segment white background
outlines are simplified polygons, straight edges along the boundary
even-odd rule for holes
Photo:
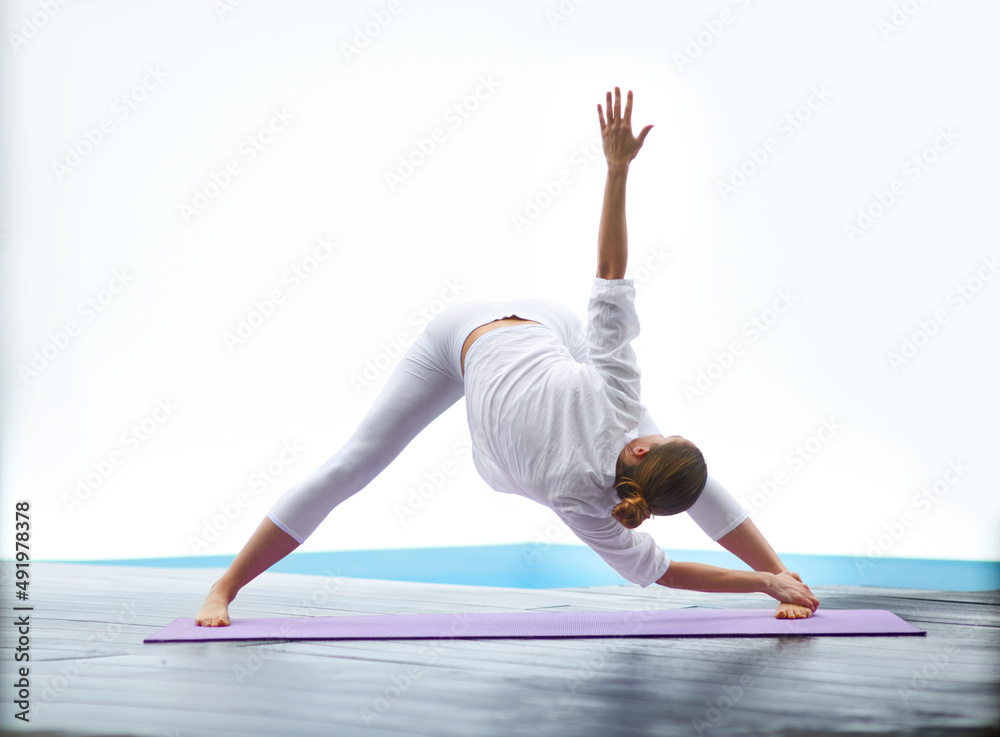
[[[427,313],[452,299],[540,296],[563,301],[583,315],[594,266],[604,167],[595,106],[615,84],[635,92],[634,126],[655,125],[631,170],[628,193],[630,272],[637,279],[644,400],[666,434],[682,433],[703,447],[711,473],[753,510],[753,517],[778,552],[974,559],[998,558],[997,329],[1000,278],[983,264],[997,258],[998,52],[994,34],[1000,10],[994,3],[596,2],[478,4],[429,0],[367,3],[90,0],[50,3],[4,2],[2,64],[2,515],[19,499],[31,500],[34,557],[76,559],[235,553],[282,492],[314,470],[349,436]],[[488,489],[469,461],[462,402],[429,427],[371,486],[334,511],[304,550],[576,541],[540,505]],[[716,547],[683,515],[643,525],[667,549]],[[276,288],[285,297],[241,345],[225,339]],[[250,161],[245,142],[275,122],[274,109],[293,117]],[[242,169],[226,186],[212,191],[212,176],[234,160]],[[306,261],[323,236],[338,247],[319,265]],[[295,265],[318,267],[296,290],[284,276]],[[896,179],[904,188],[881,212],[876,196]],[[421,163],[418,144],[437,128],[442,139]],[[442,480],[419,506],[411,494],[428,478]],[[87,136],[104,118],[112,127],[88,151]],[[859,207],[874,215],[853,239],[844,228],[859,222]],[[784,313],[767,312],[782,292],[793,296]],[[269,483],[251,481],[268,463],[279,472]],[[772,321],[763,335],[744,328],[754,318]],[[417,164],[394,186],[403,156]],[[13,549],[9,521],[2,531],[5,556]],[[207,184],[213,196],[185,215]],[[775,473],[784,483],[753,496]],[[147,437],[125,436],[146,420]],[[907,339],[917,346],[893,365]],[[108,477],[98,470],[117,451]],[[937,481],[939,494],[916,498]]]

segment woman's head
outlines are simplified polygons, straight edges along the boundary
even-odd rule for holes
[[[621,502],[612,510],[612,515],[627,528],[635,528],[652,515],[671,515],[686,511],[695,503],[704,488],[707,477],[707,467],[701,451],[691,442],[679,436],[650,435],[638,438],[627,445],[618,458],[615,487]]]

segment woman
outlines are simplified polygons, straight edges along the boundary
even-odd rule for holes
[[[495,490],[524,495],[552,508],[571,529],[627,580],[645,587],[654,582],[667,587],[712,592],[764,592],[778,600],[777,618],[808,617],[820,603],[796,573],[788,571],[738,503],[709,475],[699,448],[681,436],[662,436],[640,401],[640,375],[630,343],[639,333],[632,280],[625,278],[627,255],[625,196],[627,172],[652,125],[634,136],[631,127],[632,91],[628,94],[623,117],[620,90],[616,86],[613,111],[610,91],[607,95],[608,121],[599,103],[598,114],[608,168],[599,232],[597,273],[592,289],[586,330],[568,309],[544,300],[518,300],[506,303],[472,302],[456,305],[434,319],[406,353],[353,436],[314,474],[279,498],[224,575],[213,585],[195,620],[203,626],[229,625],[228,606],[243,586],[300,545],[336,505],[366,486],[430,422],[465,394],[475,467]],[[691,562],[671,561],[651,536],[633,529],[650,516],[676,514],[685,510],[707,534],[752,567],[754,572],[732,570]]]

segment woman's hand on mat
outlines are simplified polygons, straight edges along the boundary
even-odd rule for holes
[[[638,153],[648,132],[654,126],[648,125],[642,129],[638,137],[633,136],[631,118],[633,98],[631,89],[628,91],[624,114],[621,110],[621,95],[619,87],[614,87],[614,105],[612,109],[612,92],[607,92],[606,102],[607,106],[607,122],[601,104],[597,105],[604,152],[609,166],[626,166]]]
[[[806,618],[812,616],[813,610],[809,607],[803,606],[789,602],[782,602],[778,604],[775,613],[775,617],[779,619],[789,619]]]
[[[783,571],[777,574],[770,574],[765,593],[781,602],[795,604],[808,608],[814,612],[818,607],[820,602],[811,591],[808,586],[804,584],[797,573],[788,571]]]

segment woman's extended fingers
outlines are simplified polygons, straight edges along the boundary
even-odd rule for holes
[[[820,603],[818,599],[811,591],[807,586],[805,586],[806,592],[806,599],[814,612],[819,608]]]
[[[605,131],[605,128],[611,125],[615,119],[612,104],[612,98],[611,93],[609,90],[606,94],[607,122],[605,119],[601,104],[599,102],[597,106],[602,135]]]
[[[621,95],[620,88],[616,86],[614,89],[614,101],[612,101],[612,91],[606,92],[606,101],[607,119],[606,121],[600,104],[598,104],[598,111],[602,129],[616,121],[623,121],[629,128],[631,125],[631,117],[633,102],[633,94],[631,90],[627,90],[627,96],[625,108],[623,117],[621,107]]]

